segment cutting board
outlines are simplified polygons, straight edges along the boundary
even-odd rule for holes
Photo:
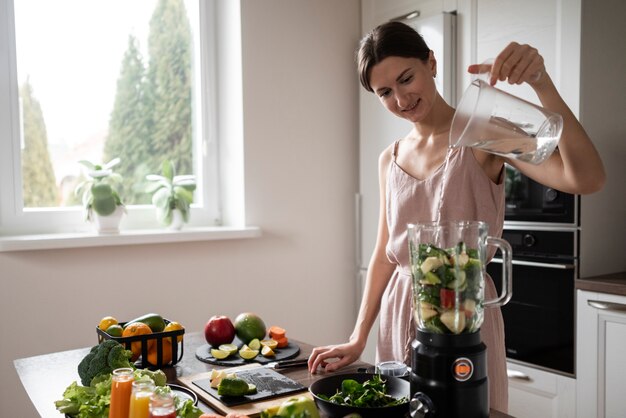
[[[294,358],[300,353],[300,348],[296,343],[289,342],[287,346],[283,348],[279,348],[275,349],[275,356],[267,357],[260,355],[251,360],[246,360],[242,358],[236,353],[224,359],[216,359],[210,354],[211,346],[207,344],[203,344],[196,349],[196,358],[206,363],[223,366],[232,367],[253,363],[257,363],[264,364],[277,361]],[[244,345],[242,341],[235,337],[233,344],[240,348]]]
[[[209,406],[223,414],[234,413],[248,415],[252,417],[259,416],[261,411],[271,406],[279,404],[292,397],[303,395],[311,397],[306,387],[272,369],[261,367],[257,364],[250,364],[244,366],[222,369],[228,373],[236,373],[240,377],[249,382],[257,385],[258,394],[239,398],[221,399],[216,389],[209,388],[208,384],[211,372],[206,372],[191,376],[179,377],[178,381],[193,391]]]

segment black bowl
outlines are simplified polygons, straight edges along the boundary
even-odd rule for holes
[[[309,389],[319,410],[330,418],[340,418],[352,413],[357,413],[363,418],[392,418],[396,417],[401,418],[409,415],[409,404],[408,400],[410,392],[410,385],[408,381],[397,377],[381,376],[386,382],[387,394],[395,398],[407,397],[407,402],[399,405],[384,407],[369,408],[341,405],[330,402],[323,399],[318,396],[320,394],[331,396],[341,389],[342,382],[346,379],[352,379],[360,383],[362,383],[373,378],[376,374],[368,373],[345,373],[341,374],[333,374],[315,381]]]

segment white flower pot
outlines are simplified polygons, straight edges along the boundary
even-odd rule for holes
[[[119,233],[119,225],[124,214],[124,209],[122,206],[118,206],[114,212],[110,215],[102,216],[94,212],[94,223],[97,231],[101,234],[115,234]]]
[[[173,209],[172,214],[172,221],[170,225],[168,227],[169,230],[180,230],[183,226],[184,222],[182,212],[178,209]]]

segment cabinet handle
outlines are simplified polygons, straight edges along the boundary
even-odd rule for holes
[[[566,270],[575,268],[574,264],[545,263],[519,260],[512,260],[512,265],[517,265],[535,267],[549,268],[556,269],[561,269]],[[501,264],[503,259],[498,258],[494,258],[490,261],[492,262]]]
[[[522,372],[515,370],[507,369],[507,377],[510,379],[521,380],[526,382],[530,382],[533,380],[528,375]]]
[[[626,312],[626,305],[618,303],[593,300],[588,300],[587,302],[589,306],[599,309],[604,310],[620,312]]]

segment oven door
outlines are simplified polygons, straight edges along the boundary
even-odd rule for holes
[[[511,300],[501,308],[504,319],[507,357],[534,366],[574,376],[574,283],[576,267],[575,263],[562,263],[553,261],[525,260],[513,260],[513,294]],[[501,291],[501,259],[493,259],[486,269],[493,279],[499,292]]]
[[[543,185],[534,181],[507,164],[505,168],[505,221],[513,221],[565,224],[576,224],[577,215],[576,210],[578,197]]]

